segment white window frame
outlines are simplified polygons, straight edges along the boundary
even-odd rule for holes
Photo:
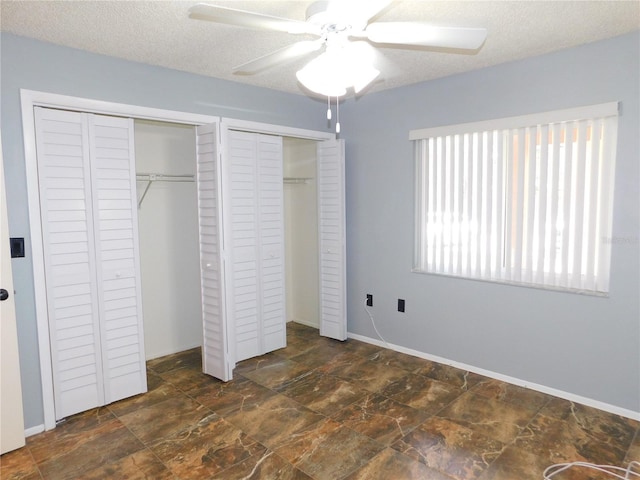
[[[411,131],[409,138],[414,144],[415,168],[415,213],[414,272],[434,274],[603,296],[608,295],[611,252],[611,239],[618,110],[618,101],[603,104],[479,122],[422,129]]]

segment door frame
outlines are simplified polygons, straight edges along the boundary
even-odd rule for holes
[[[44,429],[49,430],[56,427],[54,404],[54,398],[49,330],[44,263],[44,255],[38,182],[34,110],[36,106],[131,118],[197,126],[207,124],[217,123],[221,129],[218,141],[222,148],[220,154],[224,159],[224,148],[223,135],[226,129],[230,129],[316,140],[335,139],[335,134],[324,132],[250,121],[221,118],[217,116],[147,107],[57,94],[25,89],[20,90],[29,219],[31,252],[33,269],[34,293],[43,403]]]

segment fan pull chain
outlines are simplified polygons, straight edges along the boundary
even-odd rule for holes
[[[336,97],[337,115],[336,129],[336,133],[340,133],[340,125],[339,106],[339,97]]]
[[[340,133],[340,129],[339,108],[339,98],[340,97],[336,96],[336,114],[337,118],[336,125],[336,133]],[[330,96],[328,96],[327,99],[327,119],[329,122],[332,118],[332,114],[330,102]]]

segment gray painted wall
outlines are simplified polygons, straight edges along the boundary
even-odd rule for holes
[[[26,182],[19,89],[27,89],[134,105],[227,117],[318,130],[327,129],[324,104],[299,95],[293,95],[121,60],[79,51],[4,33],[1,36],[1,107],[2,137],[10,236],[27,238],[27,251],[30,251]],[[43,417],[31,257],[12,261],[15,284],[18,333],[26,429],[43,424]]]
[[[376,338],[361,302],[367,292],[375,295],[374,312],[379,331],[392,343],[632,410],[640,409],[640,318],[639,191],[639,37],[638,33],[527,60],[363,97],[342,106],[343,137],[347,139],[347,187],[349,332]],[[413,162],[408,133],[410,129],[493,118],[619,100],[624,104],[620,121],[614,221],[611,297],[599,298],[410,273],[413,247]],[[2,136],[11,236],[29,236],[26,188],[19,95],[20,88],[175,110],[230,117],[319,130],[327,129],[323,104],[306,98],[95,55],[2,33],[1,40],[1,106]],[[26,428],[43,424],[31,259],[13,260]],[[406,314],[395,313],[396,298],[407,299]]]
[[[640,408],[640,340],[639,171],[640,39],[637,33],[521,61],[371,95],[349,102],[341,109],[344,135],[347,140],[347,269],[349,331],[376,339],[376,335],[362,306],[366,293],[374,294],[375,325],[388,342],[638,412]],[[623,104],[619,124],[610,298],[602,298],[411,273],[413,240],[413,174],[412,147],[407,138],[411,129],[483,120],[618,100]],[[395,312],[398,297],[406,300],[406,314]]]

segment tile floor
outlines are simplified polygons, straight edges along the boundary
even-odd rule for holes
[[[319,479],[540,480],[546,465],[567,461],[584,461],[625,467],[632,460],[640,460],[640,423],[635,421],[435,363],[352,340],[338,342],[319,337],[316,329],[289,323],[288,348],[238,364],[232,381],[225,384],[201,373],[199,348],[148,362],[148,393],[71,417],[55,429],[29,438],[25,448],[1,456],[1,479]],[[556,480],[599,480],[612,478],[581,469],[564,472]]]

